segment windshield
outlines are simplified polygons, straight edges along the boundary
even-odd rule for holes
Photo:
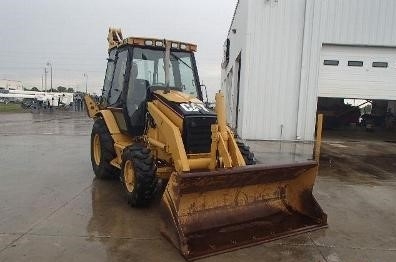
[[[164,66],[165,50],[156,50],[139,48],[135,47],[133,51],[133,57],[132,76],[139,80],[146,80],[150,86],[165,86],[165,73]],[[188,52],[176,52],[172,51],[170,55],[170,59],[169,72],[170,76],[169,80],[170,89],[181,91],[195,97],[198,97],[197,87],[198,81],[195,76],[194,64],[192,54]]]

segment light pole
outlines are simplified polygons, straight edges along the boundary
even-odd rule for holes
[[[50,82],[51,91],[52,93],[53,84],[52,86],[53,82],[53,77],[52,72],[53,72],[52,68],[52,64],[49,62],[47,62],[46,65],[49,66],[50,66]]]
[[[44,68],[45,80],[45,92],[47,92],[47,74],[48,72],[46,67]]]
[[[87,88],[88,76],[87,72],[86,74],[85,72],[83,76],[85,77],[85,92],[87,95]]]

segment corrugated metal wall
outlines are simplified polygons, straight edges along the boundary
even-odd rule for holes
[[[240,1],[232,27],[238,28],[237,34],[229,33],[231,41],[231,50],[234,56],[227,68],[223,70],[222,80],[226,79],[227,74],[233,67],[236,56],[241,52],[242,56],[241,87],[240,94],[240,110],[238,125],[238,134],[244,138],[253,139],[312,140],[314,136],[318,90],[319,67],[322,44],[334,44],[380,46],[396,46],[396,0],[250,0]],[[247,22],[247,26],[239,26]]]
[[[300,72],[301,76],[300,83],[296,83],[300,87],[297,123],[297,134],[296,138],[300,140],[313,140],[315,128],[316,118],[317,99],[318,87],[317,89],[319,66],[319,57],[321,44],[321,28],[320,24],[321,18],[321,0],[306,0],[306,8],[304,26],[304,36],[302,52],[302,60]]]
[[[303,140],[312,140],[314,136],[314,132],[316,117],[316,107],[317,103],[320,60],[322,44],[338,44],[356,46],[381,46],[396,47],[396,0],[307,0],[304,35],[303,55],[301,71],[301,75],[299,105],[297,137]]]
[[[227,122],[235,128],[234,124],[235,120],[231,117],[236,115],[236,110],[241,111],[234,101],[237,101],[236,97],[238,93],[236,88],[237,82],[237,70],[236,61],[239,55],[241,54],[242,64],[248,64],[245,54],[248,51],[246,50],[247,34],[248,1],[238,1],[238,2],[230,29],[227,36],[230,41],[230,47],[229,62],[226,68],[222,68],[222,73],[221,80],[222,78],[221,88],[225,95],[227,107]],[[245,86],[244,82],[245,76],[247,73],[245,69],[241,73],[241,86]],[[242,130],[242,126],[239,126],[239,135]],[[234,28],[235,33],[231,32]]]
[[[247,70],[248,74],[241,91],[241,123],[243,127],[242,136],[251,139],[256,139],[283,140],[293,140],[296,136],[296,126],[299,88],[298,84],[300,78],[301,54],[303,35],[305,4],[305,0],[283,1],[273,1],[249,0],[247,43],[248,68],[242,62],[242,70]]]
[[[370,45],[378,45],[382,46],[391,45],[395,45],[396,41],[396,0],[319,0],[322,4],[321,11],[322,42],[326,43]]]

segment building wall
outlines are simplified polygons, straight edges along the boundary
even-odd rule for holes
[[[298,84],[300,76],[299,71],[301,63],[301,53],[303,34],[303,26],[305,6],[305,0],[295,0],[290,2],[282,1],[277,2],[273,1],[249,0],[251,1],[240,1],[238,7],[246,17],[237,12],[230,28],[238,28],[235,35],[231,30],[229,34],[231,45],[230,65],[223,72],[223,86],[227,86],[227,75],[231,72],[236,76],[235,65],[235,59],[241,50],[242,61],[241,66],[241,85],[239,101],[240,112],[238,116],[238,134],[244,138],[251,139],[260,139],[265,138],[271,140],[294,140],[296,136],[296,127],[298,102],[297,98],[299,91]],[[243,21],[247,21],[246,31],[239,30]],[[238,43],[242,43],[242,49],[234,48]],[[224,89],[229,98],[229,87]],[[235,39],[246,39],[245,43]]]
[[[319,92],[319,96],[324,97],[338,97],[354,99],[383,99],[396,100],[396,48],[385,47],[378,47],[334,45],[323,45],[321,51],[319,79],[318,84]],[[323,60],[338,60],[338,66],[324,65]],[[361,61],[363,66],[349,66],[347,61]],[[384,67],[373,67],[374,62],[382,62]]]
[[[230,63],[223,71],[223,89],[229,97],[226,77],[233,67],[235,59],[241,51],[242,57],[241,83],[238,125],[238,134],[244,138],[249,139],[282,140],[313,140],[316,118],[316,109],[318,93],[318,85],[319,67],[322,44],[333,44],[359,46],[396,46],[396,1],[392,0],[250,0],[239,2],[231,28],[238,28],[236,35],[229,31],[229,37],[231,41],[231,50]]]
[[[360,45],[394,46],[396,42],[396,1],[392,0],[315,0],[320,6],[322,37],[322,43],[330,43]]]
[[[12,80],[4,79],[0,79],[0,88],[16,90],[23,90],[22,83],[21,81]]]
[[[298,120],[297,137],[303,140],[312,140],[314,136],[318,90],[319,69],[320,57],[323,44],[332,44],[356,46],[373,46],[396,47],[396,1],[392,0],[307,0],[306,7],[304,43],[303,45],[299,103]]]
[[[228,110],[227,115],[227,120],[234,129],[236,127],[234,123],[236,121],[233,118],[236,114],[235,110],[240,112],[240,107],[237,108],[236,102],[237,100],[237,76],[238,70],[236,61],[239,55],[241,56],[241,64],[248,65],[246,57],[248,50],[246,46],[247,38],[247,28],[248,6],[247,1],[239,1],[236,7],[234,16],[227,36],[230,40],[230,51],[228,64],[222,71],[222,81],[221,88],[225,95]],[[247,65],[241,73],[240,86],[246,87],[246,78],[245,76],[249,74]],[[242,132],[242,128],[240,125],[238,133]],[[236,33],[231,32],[234,29]],[[239,116],[240,120],[243,116]]]

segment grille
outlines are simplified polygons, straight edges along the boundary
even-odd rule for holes
[[[184,118],[183,140],[185,147],[186,153],[190,154],[203,153],[209,153],[211,146],[211,125],[216,123],[216,117],[190,116]]]

